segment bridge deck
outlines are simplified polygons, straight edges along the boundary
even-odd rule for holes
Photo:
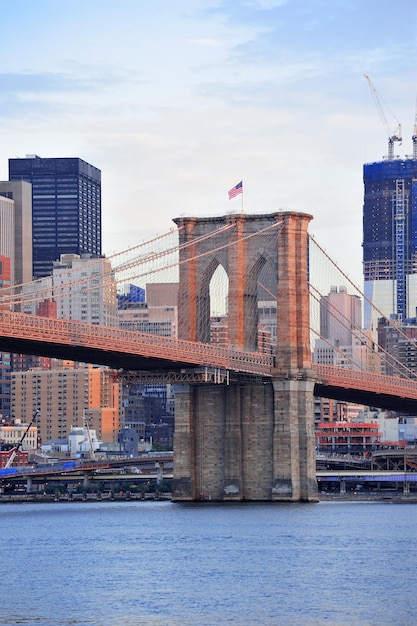
[[[108,365],[117,369],[129,369],[133,370],[157,368],[161,369],[172,368],[173,362],[178,368],[189,366],[207,366],[247,373],[270,376],[273,360],[272,356],[266,354],[240,351],[235,349],[153,335],[141,332],[81,323],[77,321],[46,318],[16,313],[0,312],[0,346],[3,351],[26,352],[46,356],[51,356]]]
[[[227,371],[271,378],[273,374],[273,357],[268,354],[249,352],[208,344],[175,339],[141,332],[81,323],[77,321],[56,319],[0,311],[0,350],[5,352],[26,353],[110,366],[115,369],[137,371],[164,371],[206,367]],[[417,413],[417,383],[413,380],[338,367],[312,364],[312,373],[316,378],[314,395],[410,413]],[[222,375],[217,382],[223,382],[227,379]],[[211,376],[206,382],[213,381]]]

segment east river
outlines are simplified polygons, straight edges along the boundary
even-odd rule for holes
[[[268,626],[365,625],[414,626],[417,622],[417,504],[342,502],[322,502],[318,504],[179,504],[159,501],[139,502],[16,504],[0,504],[0,544],[1,548],[0,625],[73,626]]]

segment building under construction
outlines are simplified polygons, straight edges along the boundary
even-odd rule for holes
[[[383,316],[396,319],[400,323],[406,319],[416,317],[417,295],[417,112],[412,139],[413,149],[411,157],[400,158],[394,154],[395,142],[402,143],[402,133],[400,123],[392,133],[390,131],[379,96],[370,78],[365,75],[388,138],[388,152],[383,161],[365,164],[363,169],[364,191],[363,224],[363,256],[364,290],[368,300],[364,307],[365,328],[376,331],[378,318]]]
[[[399,159],[394,158],[364,165],[363,250],[364,292],[367,297],[379,311],[387,317],[394,316],[399,321],[416,316],[417,296],[417,158]],[[365,328],[376,330],[378,317],[383,317],[377,312],[371,314],[371,307],[365,303]]]

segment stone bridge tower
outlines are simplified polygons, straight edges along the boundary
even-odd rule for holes
[[[258,334],[258,288],[264,277],[268,276],[268,290],[277,301],[277,339],[272,380],[246,376],[232,376],[228,384],[199,384],[185,385],[176,391],[176,417],[174,451],[174,479],[173,496],[175,500],[248,500],[317,501],[313,397],[314,379],[311,368],[308,279],[308,225],[312,216],[294,211],[255,215],[235,214],[213,218],[175,218],[180,234],[180,277],[178,311],[179,337],[187,340],[210,343],[210,280],[219,265],[223,267],[229,279],[228,304],[228,343],[242,350],[256,351]]]

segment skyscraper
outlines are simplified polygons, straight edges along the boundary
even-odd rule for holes
[[[332,286],[328,295],[320,297],[320,338],[316,340],[313,352],[313,362],[326,365],[334,365],[356,369],[361,369],[364,365],[367,353],[366,344],[366,336],[362,329],[362,304],[360,299],[357,295],[349,294],[345,286]]]
[[[392,158],[381,162],[365,164],[363,169],[364,191],[363,222],[363,256],[364,290],[366,296],[380,312],[373,310],[367,301],[364,305],[365,328],[376,331],[377,319],[383,315],[387,317],[393,316],[400,321],[404,319],[416,316],[417,296],[417,158],[400,159]]]
[[[101,173],[99,169],[78,158],[42,158],[35,155],[31,155],[21,159],[9,159],[9,181],[23,180],[32,183],[33,274],[33,278],[37,279],[51,274],[54,262],[64,254],[92,255],[97,257],[101,255]]]
[[[11,357],[10,353],[0,352],[0,416],[10,417],[11,390],[10,380],[11,372]],[[11,284],[11,262],[10,257],[5,256],[0,253],[0,310],[8,310],[8,305],[2,302],[1,293],[3,288],[8,289]],[[0,228],[2,225],[0,219]]]
[[[0,196],[0,255],[8,257],[11,263],[10,270],[10,275],[8,278],[10,282],[9,285],[14,283],[14,269],[13,262],[15,255],[15,248],[14,229],[15,217],[14,204],[13,200]]]
[[[0,196],[5,197],[14,202],[13,220],[14,236],[8,235],[8,230],[13,223],[8,223],[6,230],[4,224],[2,227],[3,236],[12,241],[14,246],[14,254],[11,260],[12,265],[11,274],[14,285],[21,285],[32,280],[32,186],[27,182],[23,181],[5,182],[0,182]],[[0,244],[0,253],[4,253]]]

